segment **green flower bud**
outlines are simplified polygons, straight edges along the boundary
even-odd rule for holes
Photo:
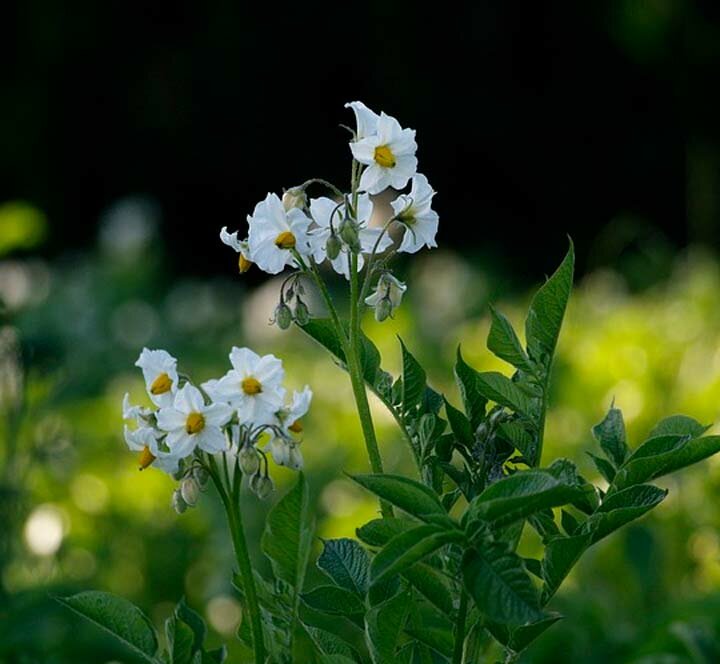
[[[281,330],[285,330],[289,328],[292,322],[292,313],[289,307],[282,301],[277,307],[275,311],[275,321],[277,325]]]
[[[381,299],[377,304],[375,308],[375,318],[377,322],[382,322],[392,315],[393,308],[392,301],[386,296]]]
[[[258,453],[252,445],[243,445],[239,452],[238,457],[240,468],[245,475],[252,475],[258,472],[260,465],[260,461]]]
[[[181,498],[187,505],[191,507],[195,506],[199,497],[199,487],[197,483],[193,478],[189,477],[182,481],[180,489]]]
[[[185,512],[188,506],[181,494],[181,490],[178,489],[173,492],[171,501],[171,505],[177,514],[181,514]]]
[[[200,488],[204,488],[207,484],[209,479],[209,475],[208,471],[204,468],[199,466],[196,466],[193,471],[193,475]]]
[[[274,491],[274,485],[271,479],[267,476],[263,476],[258,473],[251,478],[250,485],[251,489],[257,496],[261,500],[266,498]]]
[[[296,303],[295,309],[294,313],[296,322],[302,326],[306,325],[310,321],[310,316],[308,308],[304,301],[298,296]]]
[[[341,250],[342,244],[340,240],[334,232],[329,236],[326,245],[326,251],[328,259],[335,260],[339,255]]]
[[[357,226],[351,219],[344,219],[340,226],[340,237],[348,246],[353,253],[360,253],[361,248]]]
[[[303,189],[296,188],[287,190],[283,195],[282,199],[282,203],[285,210],[289,211],[294,208],[299,208],[301,209],[305,207],[307,203],[306,195]]]

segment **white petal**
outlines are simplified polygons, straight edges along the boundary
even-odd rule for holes
[[[187,434],[183,428],[169,433],[166,439],[166,443],[173,456],[184,458],[194,451],[197,441],[196,436]]]
[[[245,347],[240,348],[234,346],[231,350],[229,357],[231,363],[233,367],[241,376],[245,377],[252,374],[260,360],[260,356],[249,348]]]
[[[242,249],[241,241],[238,238],[238,231],[233,232],[232,234],[227,231],[227,227],[223,227],[220,232],[220,238],[223,243],[232,248],[237,252],[240,253]]]
[[[228,449],[228,443],[227,439],[219,427],[210,426],[203,429],[197,436],[197,446],[201,449],[211,454],[215,454],[216,453]]]
[[[371,194],[378,194],[385,190],[390,184],[390,177],[388,174],[388,170],[380,166],[373,161],[363,172],[360,181],[359,185],[361,189]]]
[[[204,408],[203,415],[207,425],[218,427],[223,426],[231,419],[233,410],[226,404],[215,403]]]
[[[374,163],[375,148],[379,146],[380,144],[376,136],[372,136],[356,142],[350,143],[351,152],[356,161],[368,165]]]
[[[188,414],[180,412],[174,408],[169,407],[167,408],[161,408],[157,413],[157,425],[159,429],[169,432],[175,431],[180,429],[184,429]]]
[[[345,108],[351,108],[355,114],[356,120],[356,133],[358,138],[361,139],[376,132],[379,116],[361,102],[356,101],[345,104]]]

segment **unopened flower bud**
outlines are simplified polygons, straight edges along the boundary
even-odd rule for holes
[[[182,499],[188,506],[192,507],[196,505],[199,497],[199,487],[196,481],[193,478],[189,477],[182,481],[180,489]]]
[[[258,453],[252,445],[243,445],[238,454],[239,465],[242,471],[245,475],[252,475],[258,471],[260,464]]]
[[[355,223],[350,219],[344,219],[340,226],[340,237],[348,246],[353,253],[360,253],[361,248],[358,231]]]
[[[327,241],[326,246],[326,252],[328,259],[335,260],[339,255],[342,247],[342,243],[336,234],[332,232]]]
[[[288,459],[287,466],[294,470],[301,470],[303,467],[303,458],[299,448],[295,445],[291,445],[288,454]]]
[[[181,514],[185,512],[187,508],[187,504],[183,498],[181,494],[181,490],[177,488],[172,495],[171,504],[173,508],[177,514]]]
[[[375,318],[377,322],[382,322],[392,315],[393,307],[392,302],[388,296],[381,298],[375,308]]]
[[[193,471],[193,475],[198,485],[201,489],[205,487],[209,479],[209,475],[208,471],[204,468],[199,466],[196,466]]]
[[[305,207],[307,203],[307,199],[304,190],[299,188],[288,189],[283,195],[282,202],[285,211],[288,211],[294,208],[299,208],[301,209]]]
[[[263,476],[258,473],[251,478],[250,485],[251,490],[262,500],[268,497],[274,489],[274,485],[271,479],[267,476]]]
[[[296,322],[302,326],[306,325],[310,319],[309,311],[307,306],[302,299],[298,297],[296,302],[295,309],[294,313]]]
[[[292,313],[286,302],[280,302],[275,311],[275,321],[277,325],[281,330],[285,330],[289,328],[292,322]]]

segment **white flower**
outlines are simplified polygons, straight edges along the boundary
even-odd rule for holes
[[[398,219],[406,228],[402,241],[397,251],[415,253],[425,246],[429,248],[438,247],[435,238],[438,228],[438,214],[431,207],[433,197],[436,193],[429,184],[425,175],[418,174],[412,178],[411,190],[409,194],[402,194],[391,203],[393,209]]]
[[[227,441],[221,428],[231,419],[232,411],[228,405],[219,403],[206,405],[200,391],[194,386],[188,383],[177,391],[172,405],[159,410],[157,416],[157,426],[168,434],[165,441],[171,453],[179,457],[187,457],[197,447],[209,453],[215,453],[227,448]]]
[[[124,436],[128,448],[132,451],[140,453],[139,464],[140,470],[152,465],[172,475],[178,471],[180,457],[161,448],[158,438],[162,434],[152,427],[141,427],[133,430],[125,425]]]
[[[253,264],[250,258],[250,253],[248,240],[238,240],[238,231],[231,233],[227,232],[227,227],[223,227],[220,232],[220,238],[223,243],[232,248],[239,254],[238,259],[238,266],[241,273],[247,272]]]
[[[125,393],[122,404],[122,414],[123,420],[131,421],[135,422],[137,426],[142,426],[153,413],[150,409],[143,407],[130,404],[130,400],[129,393]]]
[[[223,378],[216,382],[204,383],[203,387],[208,394],[213,393],[212,399],[225,401],[237,410],[239,423],[258,425],[270,423],[276,411],[282,407],[286,390],[281,385],[284,378],[284,372],[281,361],[271,354],[261,357],[248,348],[233,347],[230,354],[230,361],[233,367]]]
[[[144,347],[135,365],[142,369],[148,393],[151,399],[157,406],[162,407],[171,405],[178,387],[177,360],[164,350],[150,350]]]
[[[264,201],[257,204],[252,215],[248,216],[249,232],[248,240],[250,260],[264,271],[274,275],[280,273],[287,266],[296,263],[290,250],[295,249],[300,255],[309,255],[311,251],[311,239],[308,232],[311,221],[298,207],[286,211],[280,198],[275,194],[269,193]]]
[[[345,203],[339,204],[326,196],[310,200],[310,213],[318,228],[313,231],[313,257],[318,264],[323,262],[326,257],[326,245],[331,233],[331,226],[330,222],[332,216],[332,225],[337,236],[340,224],[345,215]],[[362,252],[370,253],[383,230],[368,227],[373,209],[373,204],[368,194],[360,194],[358,198],[357,211],[358,234]],[[349,279],[349,265],[347,251],[347,247],[343,245],[343,249],[331,263],[335,271]],[[392,242],[392,238],[386,233],[378,247],[378,252],[383,252]],[[365,260],[361,253],[358,257],[358,270],[362,269]]]
[[[294,392],[291,404],[283,408],[276,413],[274,424],[280,429],[282,435],[273,432],[272,437],[265,449],[272,455],[274,462],[278,465],[285,466],[297,470],[301,469],[303,465],[303,460],[298,441],[293,441],[291,434],[300,434],[303,430],[301,418],[307,414],[312,400],[312,392],[309,386],[305,386],[302,392]]]
[[[375,291],[364,300],[366,304],[376,309],[376,316],[379,320],[383,320],[393,313],[400,304],[404,293],[407,289],[407,285],[398,280],[391,273],[383,273],[378,281]],[[378,317],[378,312],[384,307],[386,307],[386,314],[382,318]]]
[[[404,188],[411,177],[415,174],[417,167],[415,131],[410,129],[403,129],[395,118],[381,113],[377,125],[377,132],[350,143],[351,151],[358,162],[367,166],[363,172],[360,181],[360,188],[371,194],[378,194],[390,186],[399,189]]]
[[[359,140],[377,133],[377,127],[380,116],[366,106],[362,102],[356,101],[345,104],[345,108],[351,108],[355,114],[356,120],[356,139]]]

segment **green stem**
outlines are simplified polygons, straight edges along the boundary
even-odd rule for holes
[[[461,595],[455,631],[455,641],[452,664],[462,664],[464,647],[466,621],[468,606],[468,597],[467,593],[463,588]]]
[[[236,476],[232,487],[224,488],[220,473],[214,458],[209,456],[209,471],[224,506],[226,513],[237,564],[241,578],[251,625],[253,640],[254,659],[256,664],[264,664],[266,657],[260,610],[250,557],[245,536],[239,502],[230,498],[229,489],[234,498],[237,494],[240,478]]]

